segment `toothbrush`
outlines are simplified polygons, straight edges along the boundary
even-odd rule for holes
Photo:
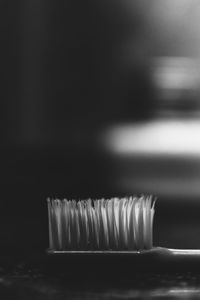
[[[126,268],[132,262],[135,269],[150,269],[151,267],[159,269],[179,269],[200,270],[200,250],[196,249],[171,249],[153,246],[153,223],[155,211],[155,205],[156,199],[150,195],[143,195],[139,197],[135,196],[131,197],[90,200],[92,199],[78,201],[72,200],[47,199],[48,211],[49,233],[49,248],[47,251],[51,258],[66,258],[68,263],[74,263],[80,257],[89,258],[89,263],[91,257],[107,257],[106,263],[109,263],[108,259],[118,264],[120,259],[126,263]]]
[[[78,201],[70,200],[52,200],[48,199],[49,240],[49,252],[74,251],[135,251],[148,250],[152,248],[152,235],[155,200],[152,199],[152,196],[143,196],[139,197],[120,198],[90,200],[92,199]]]

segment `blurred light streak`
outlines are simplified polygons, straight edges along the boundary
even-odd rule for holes
[[[200,292],[199,288],[191,287],[176,287],[172,288],[168,288],[170,289],[163,288],[152,290],[150,294],[150,297],[160,299],[160,298],[171,299],[197,299],[199,298],[199,294]],[[195,298],[193,298],[194,296]],[[196,298],[197,296],[198,298]]]
[[[200,120],[190,119],[181,120],[177,119],[171,120],[161,120],[157,120],[136,124],[118,125],[108,130],[105,136],[105,145],[111,152],[123,155],[145,154],[148,155],[172,155],[195,156],[200,156]]]
[[[200,81],[200,75],[199,73],[200,65],[199,61],[189,57],[169,56],[167,57],[158,57],[154,59],[155,63],[154,79],[155,83],[159,88],[168,89],[180,89],[184,90],[191,89],[198,89]]]

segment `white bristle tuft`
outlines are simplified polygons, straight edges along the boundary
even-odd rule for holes
[[[48,207],[49,233],[49,246],[50,250],[116,250],[122,251],[151,249],[153,245],[153,224],[155,200],[152,199],[152,196],[142,196],[140,197],[117,198],[93,200],[89,199],[80,201],[70,200],[47,199]]]

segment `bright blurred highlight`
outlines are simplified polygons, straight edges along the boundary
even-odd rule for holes
[[[125,155],[143,154],[146,155],[173,155],[196,156],[200,157],[200,120],[181,120],[177,119],[173,120],[168,119],[163,121],[162,119],[138,124],[123,125],[119,125],[109,130],[106,137],[106,146],[114,153]]]

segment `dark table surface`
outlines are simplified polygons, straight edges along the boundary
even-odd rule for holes
[[[103,279],[97,282],[79,282],[67,280],[63,278],[43,276],[42,274],[36,274],[13,272],[14,273],[0,277],[0,299],[50,299],[55,300],[62,299],[200,299],[200,276],[189,273],[185,274],[157,275],[141,275],[126,281],[104,281]]]
[[[153,271],[139,273],[134,270],[134,266],[130,266],[131,272],[131,277],[119,273],[120,276],[115,276],[115,279],[101,276],[100,278],[95,277],[84,277],[77,279],[73,279],[63,273],[56,273],[52,272],[48,274],[40,265],[34,263],[30,264],[25,260],[21,259],[8,263],[9,257],[2,257],[1,261],[0,276],[0,299],[49,299],[53,300],[66,299],[200,299],[200,272],[184,271],[186,272],[172,272],[168,273],[164,271],[160,274]]]

